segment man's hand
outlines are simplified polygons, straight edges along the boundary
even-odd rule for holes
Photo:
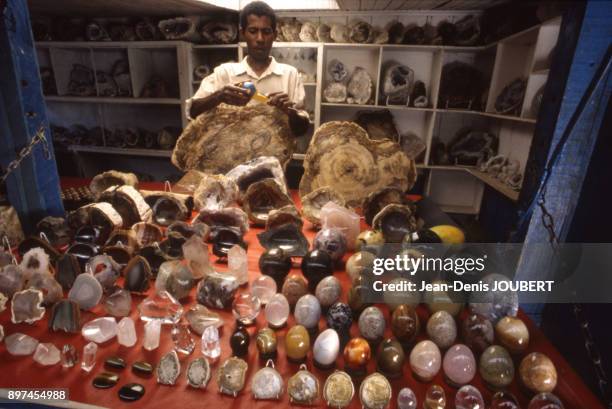
[[[297,113],[294,107],[295,104],[289,100],[289,96],[285,93],[281,92],[275,92],[268,95],[269,100],[268,104],[276,107],[280,109],[288,115],[292,112]]]
[[[241,106],[245,106],[249,102],[251,98],[249,94],[248,90],[234,85],[227,85],[217,92],[217,98],[219,103],[223,102],[227,104]]]

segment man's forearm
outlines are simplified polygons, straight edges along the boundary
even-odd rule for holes
[[[206,97],[198,99],[193,100],[190,109],[190,116],[195,119],[200,114],[216,107],[220,104],[219,93],[215,92]]]

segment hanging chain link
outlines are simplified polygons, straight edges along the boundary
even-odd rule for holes
[[[18,168],[23,160],[31,154],[34,148],[38,143],[42,143],[44,157],[47,161],[51,158],[47,140],[45,136],[44,126],[41,126],[37,132],[27,145],[18,152],[17,156],[14,160],[10,162],[0,177],[0,185],[4,183],[10,174]]]

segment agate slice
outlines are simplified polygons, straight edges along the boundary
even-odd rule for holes
[[[303,221],[299,211],[297,209],[294,204],[290,204],[277,209],[273,209],[268,213],[268,217],[265,224],[265,230],[270,230],[281,226],[285,224],[295,224],[300,231],[303,226]]]
[[[373,228],[382,232],[386,242],[391,243],[400,243],[407,234],[416,230],[417,226],[413,208],[409,206],[396,204],[390,204],[386,206],[373,218],[372,223]]]
[[[181,366],[178,356],[176,351],[173,350],[162,357],[158,365],[156,370],[157,376],[157,383],[164,385],[174,385],[180,374]]]
[[[348,96],[348,92],[347,87],[344,83],[336,82],[330,82],[325,88],[323,92],[323,96],[326,102],[331,103],[345,103]]]
[[[205,389],[211,377],[211,372],[210,365],[206,358],[201,357],[194,360],[189,363],[186,374],[188,382],[191,387],[201,389]]]
[[[75,302],[68,300],[61,300],[54,305],[52,309],[51,317],[49,321],[49,329],[55,331],[63,331],[69,333],[78,333],[80,329],[80,312],[79,307]]]
[[[369,103],[372,97],[373,91],[373,81],[368,72],[363,67],[356,67],[351,76],[347,85],[347,95],[348,93],[347,102],[350,104],[355,104],[364,105]]]
[[[251,222],[257,226],[264,226],[268,218],[269,212],[287,205],[293,205],[292,201],[273,179],[264,179],[250,185],[244,195],[243,200],[243,206]]]
[[[246,379],[246,373],[249,365],[243,360],[235,357],[231,357],[222,363],[217,372],[216,381],[217,379],[217,384],[221,393],[236,397],[237,395],[244,387]]]
[[[41,306],[43,299],[43,292],[37,289],[25,289],[27,290],[20,291],[14,294],[11,301],[11,322],[15,324],[23,322],[31,324],[43,318],[45,312],[45,308]]]
[[[103,294],[103,289],[100,283],[90,274],[84,273],[77,277],[68,295],[69,299],[77,303],[82,310],[90,310],[100,302]]]
[[[309,193],[301,197],[302,209],[305,218],[315,225],[320,225],[321,221],[320,217],[321,215],[321,209],[330,201],[335,203],[340,206],[345,206],[345,202],[342,196],[328,186],[324,186],[316,189]]]

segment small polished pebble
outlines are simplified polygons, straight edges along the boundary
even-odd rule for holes
[[[111,388],[117,384],[119,377],[117,374],[106,372],[102,372],[95,377],[92,382],[93,386],[99,389],[106,389]]]
[[[105,367],[108,369],[116,369],[121,370],[125,368],[126,367],[126,363],[124,359],[120,357],[114,356],[115,357],[110,357],[105,360]]]
[[[559,398],[555,395],[547,392],[543,392],[538,394],[532,398],[528,405],[527,409],[564,409],[564,406]]]
[[[153,367],[150,363],[143,361],[137,361],[133,363],[132,367],[132,371],[137,374],[148,376],[152,375],[153,371]]]
[[[471,350],[466,346],[462,344],[457,344],[448,349],[444,355],[443,364],[443,370],[449,383],[454,386],[461,386],[469,383],[475,376],[477,368],[476,360]]]
[[[494,345],[487,348],[481,355],[479,363],[479,371],[482,378],[492,389],[501,389],[507,387],[512,381],[514,377],[514,365],[511,357],[507,350],[503,347],[498,345]]]
[[[308,285],[305,279],[301,275],[293,274],[287,277],[284,282],[282,286],[282,293],[286,298],[290,306],[293,307],[302,296],[308,294]]]
[[[336,330],[340,334],[347,334],[351,326],[353,318],[352,312],[350,307],[346,304],[339,302],[337,302],[330,307],[327,313],[327,323],[328,327]]]
[[[455,396],[455,409],[485,409],[485,403],[481,393],[478,389],[471,385],[463,385],[457,392]]]
[[[275,332],[271,329],[266,327],[259,330],[256,336],[256,345],[259,352],[260,359],[265,360],[272,359],[276,358],[277,354],[277,337]]]
[[[440,349],[444,350],[450,347],[455,342],[457,335],[457,327],[454,319],[447,311],[439,311],[431,315],[427,323],[426,330],[429,337]]]
[[[424,402],[423,407],[425,409],[445,409],[446,405],[446,395],[442,387],[434,384],[428,388],[426,393]]]
[[[289,303],[287,299],[283,294],[278,293],[273,295],[269,302],[267,303],[264,311],[264,315],[270,327],[275,328],[279,328],[284,326],[290,313],[290,307]]]
[[[471,314],[466,317],[462,323],[462,338],[464,343],[477,355],[479,355],[494,342],[494,332],[492,323],[488,319],[481,315],[477,314]]]
[[[332,305],[339,300],[342,292],[340,281],[336,277],[332,276],[328,276],[319,282],[315,290],[315,295],[319,301],[320,304],[323,309],[327,309]]]
[[[529,344],[529,332],[527,327],[523,321],[519,318],[507,316],[498,321],[495,327],[495,335],[498,342],[509,350],[510,353],[519,354],[526,350]]]
[[[232,350],[234,356],[242,357],[247,354],[250,342],[250,337],[249,333],[245,327],[239,325],[230,338],[230,346]]]
[[[407,387],[403,387],[399,392],[397,397],[397,401],[398,409],[416,409],[418,403],[417,398],[413,390]]]
[[[523,358],[519,367],[519,372],[521,380],[528,389],[536,393],[550,392],[556,387],[557,381],[557,372],[554,363],[544,353],[534,352]]]
[[[494,394],[491,400],[491,404],[490,409],[520,409],[519,403],[516,397],[510,393],[506,391],[499,391]]]
[[[288,360],[295,362],[300,362],[304,361],[310,348],[310,337],[306,328],[301,325],[292,326],[287,333],[285,339],[285,347]]]
[[[419,318],[414,307],[406,304],[400,304],[393,312],[391,316],[391,329],[394,336],[404,345],[412,343],[416,338],[419,332],[420,326]]]
[[[429,340],[423,340],[415,345],[410,354],[409,360],[410,366],[416,378],[422,381],[427,382],[431,381],[440,370],[442,361],[440,351],[436,344]]]
[[[306,294],[299,299],[296,304],[294,310],[294,316],[296,323],[302,325],[308,329],[317,328],[319,324],[319,320],[321,315],[321,306],[318,299],[313,294]]]
[[[385,318],[382,312],[378,307],[370,306],[363,310],[359,317],[358,325],[361,336],[370,342],[376,344],[382,340],[385,329]]]
[[[388,378],[392,379],[401,377],[403,373],[402,370],[405,359],[405,355],[402,346],[396,339],[388,338],[381,343],[377,357],[377,367],[380,372]]]
[[[131,383],[125,385],[121,387],[118,393],[120,399],[126,401],[136,401],[142,398],[145,393],[145,389],[143,385],[136,383]]]
[[[343,352],[344,358],[345,370],[352,374],[361,375],[366,373],[367,365],[371,357],[371,349],[369,343],[363,338],[357,337],[349,340],[345,347]]]

